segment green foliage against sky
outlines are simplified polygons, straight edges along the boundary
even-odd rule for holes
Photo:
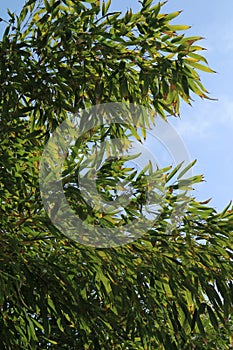
[[[81,109],[108,102],[121,102],[141,105],[152,108],[162,118],[179,115],[180,100],[191,103],[193,94],[208,99],[208,93],[200,82],[198,71],[212,72],[201,54],[200,37],[187,37],[186,30],[190,27],[183,25],[174,25],[172,21],[180,13],[163,14],[163,2],[153,5],[151,1],[142,1],[140,13],[134,13],[130,10],[124,14],[107,12],[110,2],[68,0],[58,1],[45,1],[28,0],[18,17],[9,12],[9,23],[0,42],[0,120],[1,124],[0,165],[1,224],[0,231],[0,349],[7,349],[167,349],[229,349],[233,348],[232,303],[232,247],[233,213],[230,206],[219,214],[206,203],[198,203],[194,198],[179,194],[179,189],[190,187],[194,182],[203,181],[200,175],[184,182],[177,180],[182,169],[147,169],[133,176],[122,158],[106,164],[98,179],[99,192],[109,200],[113,200],[111,191],[120,178],[134,178],[135,197],[117,225],[122,225],[140,216],[144,203],[146,173],[151,171],[165,191],[163,211],[150,230],[133,243],[106,249],[95,249],[71,240],[53,226],[43,206],[39,185],[39,164],[45,145],[55,128],[70,115]],[[102,128],[96,127],[80,137],[67,161],[63,174],[64,191],[71,205],[83,221],[87,220],[100,227],[114,228],[116,224],[114,215],[93,211],[84,200],[77,184],[79,154],[88,155],[92,144],[96,146],[105,139],[109,141],[115,137],[135,138],[146,137],[146,129],[154,121],[154,114],[141,116],[133,125],[106,125]],[[181,209],[171,224],[171,218],[177,205]]]

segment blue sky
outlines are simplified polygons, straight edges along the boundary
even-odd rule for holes
[[[232,19],[233,5],[232,0],[223,0],[222,2],[210,0],[169,0],[164,7],[164,11],[169,12],[180,10],[184,10],[176,21],[180,24],[187,24],[193,27],[186,33],[192,35],[199,35],[207,38],[200,43],[208,49],[205,54],[211,68],[217,71],[217,74],[210,74],[206,73],[201,75],[203,80],[204,84],[211,93],[211,97],[218,98],[218,101],[206,101],[196,98],[192,107],[182,105],[181,118],[172,122],[178,132],[183,139],[192,159],[199,159],[195,168],[195,173],[199,173],[204,174],[206,182],[197,186],[194,194],[200,201],[212,197],[210,204],[218,210],[223,209],[228,202],[233,198],[233,186],[232,182],[233,174],[233,98],[232,90],[233,80],[233,23]],[[24,3],[24,0],[1,0],[0,17],[7,18],[6,9],[18,12]],[[112,0],[111,10],[125,10],[130,7],[135,11],[140,8],[139,4],[137,0]],[[0,23],[0,32],[4,27],[4,23]]]

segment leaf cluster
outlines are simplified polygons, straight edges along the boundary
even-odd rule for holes
[[[54,130],[61,122],[81,109],[107,102],[124,102],[152,107],[160,117],[166,118],[167,114],[178,115],[180,100],[190,103],[194,94],[206,99],[208,93],[202,85],[197,70],[211,71],[201,54],[203,48],[195,44],[201,37],[188,37],[184,34],[188,26],[170,24],[181,12],[162,13],[164,2],[153,5],[151,0],[143,0],[141,10],[136,14],[130,10],[123,14],[110,12],[110,2],[66,0],[28,0],[18,16],[9,12],[10,19],[0,43],[0,154],[0,202],[0,349],[102,349],[162,349],[232,349],[232,252],[233,212],[230,205],[221,213],[187,195],[193,183],[203,181],[201,176],[186,178],[182,177],[192,165],[185,169],[180,165],[175,168],[153,169],[150,164],[139,173],[127,163],[131,160],[126,157],[111,159],[102,165],[96,180],[98,194],[109,202],[116,200],[118,183],[131,184],[133,193],[121,216],[110,213],[104,215],[99,211],[93,211],[79,189],[78,176],[82,167],[91,164],[93,151],[104,139],[111,147],[111,140],[117,137],[125,140],[124,148],[129,147],[131,137],[137,140],[146,136],[145,130],[154,120],[154,114],[141,116],[129,125],[106,124],[102,127],[94,127],[77,139],[66,158],[62,171],[63,188],[69,202],[82,220],[94,220],[95,226],[113,228],[122,226],[140,216],[148,203],[158,199],[158,190],[162,195],[161,209],[158,218],[144,235],[130,244],[106,249],[100,249],[80,244],[66,237],[53,226],[45,211],[39,191],[39,163],[46,143]],[[51,208],[56,215],[56,206]],[[84,117],[82,123],[88,122]]]

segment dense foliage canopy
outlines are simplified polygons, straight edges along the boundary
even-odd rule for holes
[[[190,27],[171,23],[181,12],[163,13],[163,2],[153,5],[151,0],[142,0],[140,12],[134,13],[130,10],[124,14],[109,11],[110,1],[101,2],[94,0],[28,0],[18,17],[9,11],[8,23],[0,43],[0,155],[0,194],[1,198],[0,217],[0,349],[24,349],[167,349],[229,349],[233,348],[232,301],[232,252],[233,212],[229,206],[221,213],[178,190],[191,188],[193,183],[202,181],[202,176],[195,176],[191,179],[182,180],[183,167],[156,169],[148,167],[139,173],[127,167],[127,158],[115,159],[105,163],[97,179],[98,191],[109,201],[113,200],[113,188],[122,179],[134,182],[135,198],[125,209],[125,214],[117,219],[112,212],[105,215],[92,209],[83,198],[77,182],[81,155],[89,155],[101,141],[121,137],[127,140],[146,137],[146,129],[154,122],[154,114],[141,115],[134,125],[106,124],[102,127],[94,127],[78,139],[64,166],[63,177],[64,191],[70,203],[81,219],[97,226],[113,227],[123,225],[139,215],[145,202],[146,175],[149,171],[164,190],[163,210],[154,224],[142,237],[129,244],[102,249],[79,243],[67,237],[53,225],[43,206],[39,183],[39,164],[46,143],[57,126],[69,116],[82,109],[109,102],[124,102],[126,107],[131,103],[153,109],[159,117],[179,116],[180,100],[190,104],[195,95],[208,99],[208,93],[201,83],[198,71],[212,72],[201,53],[203,48],[196,43],[201,37],[187,37],[184,32]],[[178,213],[174,224],[171,219],[175,207],[183,208]]]

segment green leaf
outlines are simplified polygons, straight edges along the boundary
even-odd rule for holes
[[[45,7],[48,12],[50,12],[51,8],[49,3],[48,0],[44,0]]]
[[[207,309],[210,319],[210,320],[216,331],[218,330],[218,321],[216,316],[212,309],[209,305],[207,305]]]
[[[213,70],[207,66],[205,66],[201,64],[194,62],[189,61],[188,64],[195,68],[197,68],[199,70],[210,73],[215,73],[217,72]]]
[[[183,11],[175,11],[175,12],[168,14],[165,16],[167,22],[168,21],[169,21],[179,16],[182,12]]]
[[[177,179],[183,178],[181,177],[184,175],[196,164],[197,160],[196,158],[194,161],[193,161],[189,164],[178,174]]]
[[[105,1],[103,1],[102,6],[102,16],[105,16],[108,11],[109,8],[111,4],[111,0],[108,0],[105,4]]]
[[[185,25],[170,25],[168,26],[170,30],[175,31],[183,31],[191,28],[191,26]]]
[[[229,202],[229,203],[223,210],[220,214],[220,217],[224,217],[227,212],[232,205],[232,201]]]
[[[169,174],[166,179],[166,182],[169,182],[179,170],[182,166],[183,164],[183,162],[182,162],[178,164]]]
[[[184,74],[182,77],[182,87],[186,95],[189,96],[189,84],[188,79]]]
[[[188,56],[195,59],[198,63],[198,61],[202,61],[207,64],[208,64],[208,63],[207,59],[203,56],[195,53],[189,53]]]

